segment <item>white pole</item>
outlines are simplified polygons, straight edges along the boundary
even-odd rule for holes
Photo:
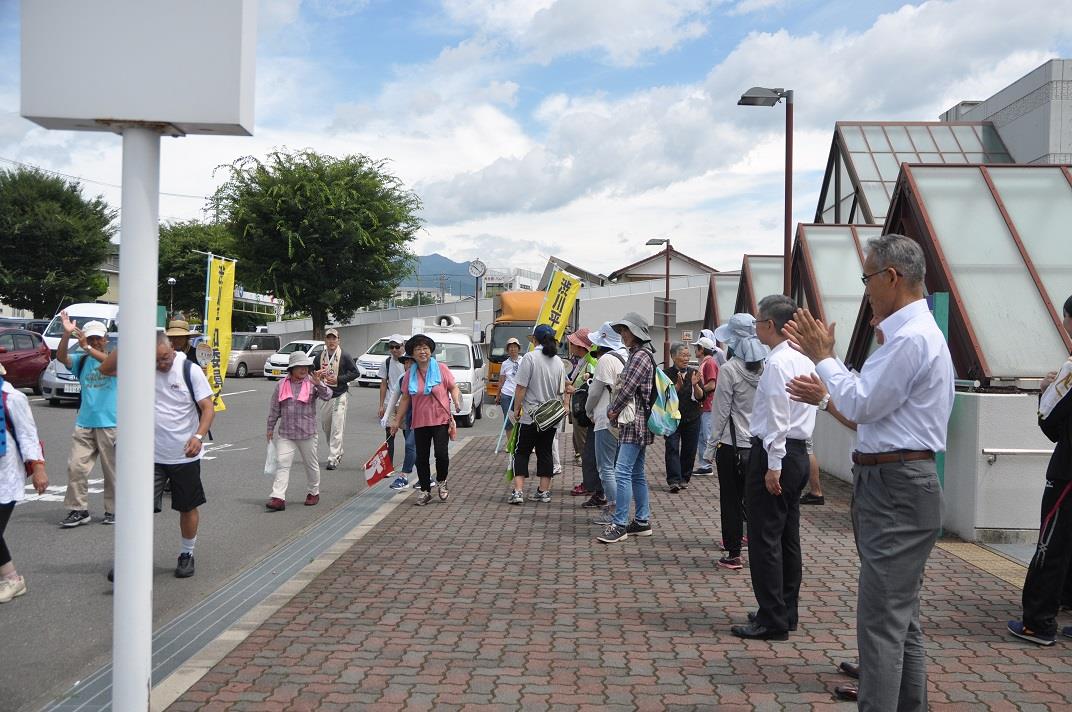
[[[125,127],[123,133],[120,269],[122,279],[119,306],[122,336],[118,369],[118,431],[123,435],[117,439],[117,485],[113,622],[113,710],[148,710],[151,682],[152,630],[152,608],[154,412],[158,246],[160,135],[156,130],[140,127]]]

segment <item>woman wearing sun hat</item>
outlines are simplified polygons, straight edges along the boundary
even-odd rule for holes
[[[755,319],[751,314],[737,313],[714,331],[716,339],[728,345],[728,359],[721,369],[715,391],[713,424],[711,436],[714,451],[708,459],[714,459],[719,479],[721,531],[726,554],[717,562],[720,567],[735,570],[743,568],[741,556],[744,520],[744,478],[750,453],[750,425],[753,401],[769,348],[761,343],[755,333]]]
[[[289,355],[288,375],[279,382],[272,395],[267,422],[267,440],[276,442],[277,466],[271,496],[265,507],[270,511],[284,511],[291,466],[296,452],[300,453],[307,472],[307,494],[304,505],[313,506],[319,503],[320,471],[317,450],[317,400],[328,401],[333,392],[321,379],[325,371],[311,371],[314,362],[305,352],[295,351]],[[273,436],[277,422],[279,426],[278,437]]]
[[[449,496],[446,482],[449,472],[449,440],[456,428],[449,400],[453,399],[455,413],[461,410],[461,393],[449,368],[434,358],[436,347],[434,340],[423,334],[416,334],[405,343],[405,353],[415,359],[404,378],[400,401],[391,422],[391,434],[395,434],[409,413],[416,447],[416,466],[421,491],[415,503],[418,507],[426,505],[432,500],[430,456],[434,446],[439,501],[445,502]]]

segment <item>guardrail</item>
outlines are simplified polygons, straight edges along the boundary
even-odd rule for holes
[[[1006,449],[984,448],[980,451],[987,457],[988,464],[994,464],[999,456],[1048,456],[1052,455],[1053,450],[1037,449]]]

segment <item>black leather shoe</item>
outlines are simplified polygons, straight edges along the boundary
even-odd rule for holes
[[[858,701],[858,688],[854,683],[835,687],[834,696],[835,698],[842,701]]]
[[[747,615],[748,620],[750,624],[756,624],[757,613],[753,612],[749,612]],[[789,631],[794,633],[797,629],[797,625],[798,624],[794,623],[789,625]]]
[[[753,623],[745,626],[738,625],[731,628],[731,632],[736,636],[741,638],[748,639],[775,641],[784,641],[788,640],[788,632],[774,630]]]
[[[839,664],[839,671],[855,679],[859,679],[859,664],[846,661]]]
[[[801,496],[799,503],[802,505],[825,505],[825,497],[821,495],[816,495],[809,492]]]

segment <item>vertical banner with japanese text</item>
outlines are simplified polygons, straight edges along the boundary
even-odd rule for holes
[[[538,316],[536,323],[550,325],[555,331],[556,339],[561,341],[565,333],[576,299],[581,287],[580,279],[556,268],[549,283],[544,301]]]
[[[208,262],[208,272],[206,284],[204,331],[206,341],[212,349],[212,359],[205,367],[207,377],[211,388],[214,408],[217,412],[227,410],[221,397],[231,349],[232,331],[232,311],[234,299],[235,261],[210,255]]]

